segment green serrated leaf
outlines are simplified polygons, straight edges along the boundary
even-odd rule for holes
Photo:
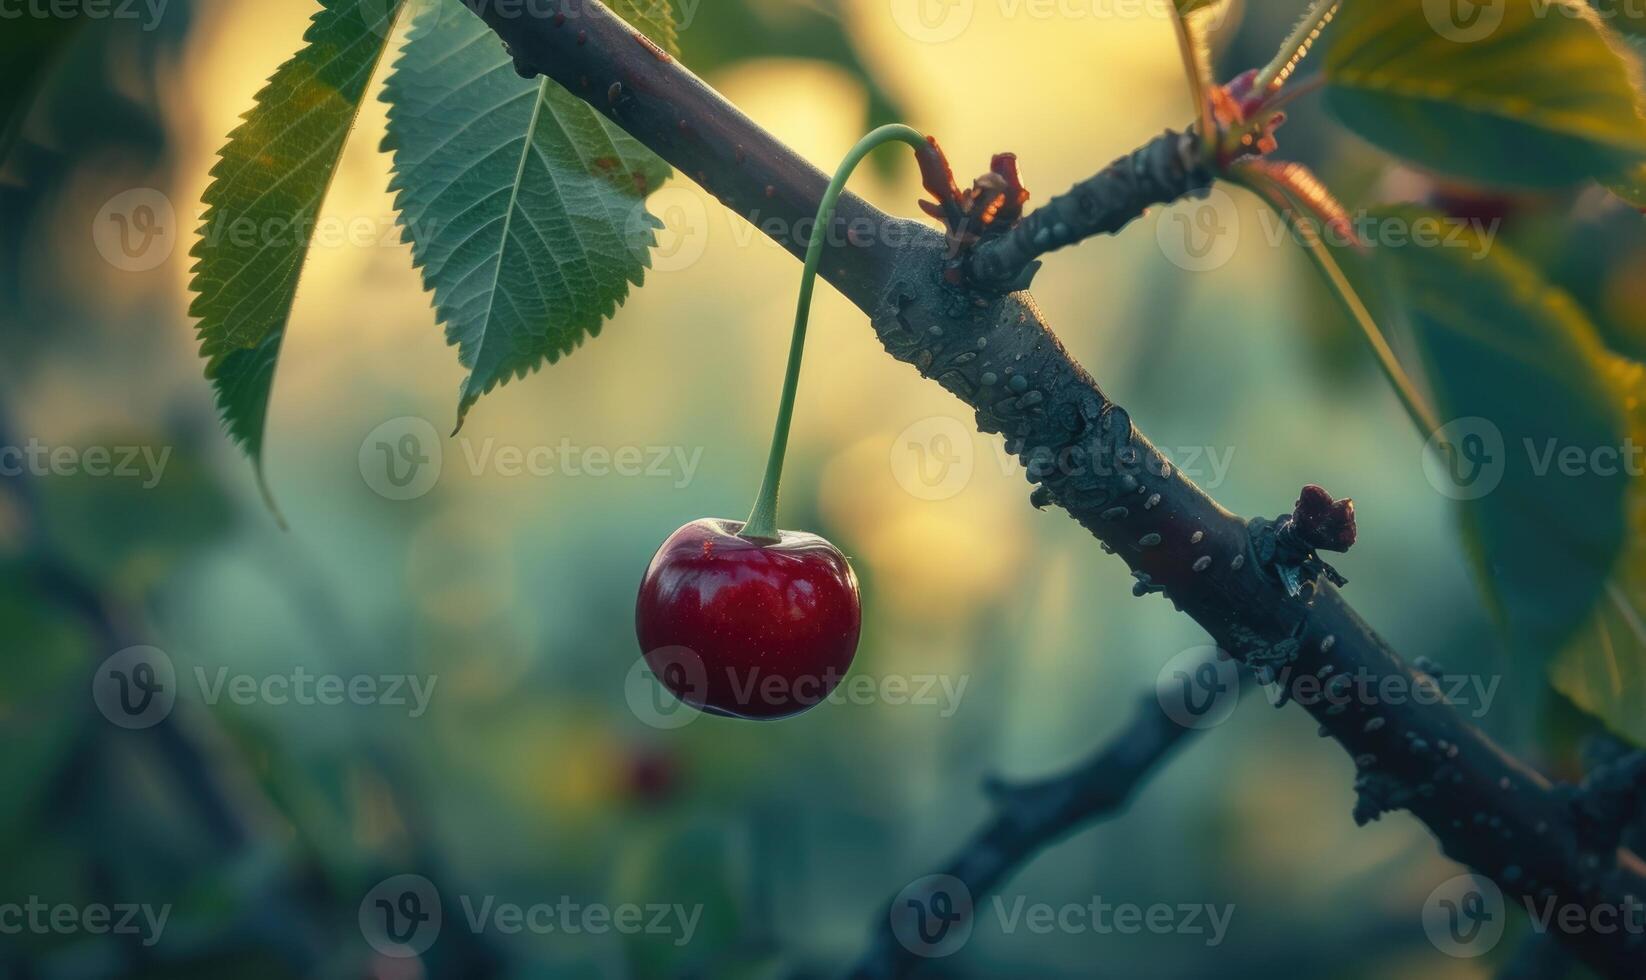
[[[500,384],[557,361],[599,330],[635,285],[641,285],[658,222],[644,210],[643,197],[670,176],[667,165],[588,106],[548,79],[522,80],[483,22],[453,0],[419,14],[382,96],[391,105],[384,149],[394,153],[393,179],[400,222],[450,341],[470,374],[461,386],[458,425],[478,398]],[[618,2],[616,12],[630,16],[640,9]],[[670,43],[668,32],[653,39]]]
[[[261,472],[265,426],[274,373],[312,231],[368,84],[405,0],[321,0],[298,53],[275,72],[221,152],[203,201],[207,206],[194,257],[191,315],[199,318],[198,333],[207,376],[216,387],[219,409],[231,436],[243,446]]]
[[[1551,663],[1548,672],[1553,686],[1582,708],[1602,720],[1612,731],[1638,745],[1646,745],[1646,478],[1639,470],[1641,459],[1636,457],[1626,500],[1625,549],[1592,612]],[[1628,393],[1630,445],[1646,453],[1646,404],[1641,397],[1646,391],[1646,368],[1636,362],[1613,358],[1614,382]]]
[[[1507,0],[1494,4],[1438,4],[1412,0],[1345,3],[1331,31],[1324,64],[1328,104],[1343,123],[1383,149],[1423,166],[1465,180],[1513,186],[1558,187],[1592,178],[1605,179],[1630,170],[1646,153],[1646,122],[1639,113],[1639,60],[1606,29],[1592,9],[1577,0]]]
[[[1506,248],[1468,228],[1454,239],[1454,246],[1386,248],[1378,252],[1395,270],[1416,345],[1427,367],[1436,407],[1445,424],[1430,442],[1429,477],[1438,490],[1459,500],[1462,531],[1479,581],[1516,652],[1546,664],[1573,635],[1602,598],[1625,539],[1628,478],[1615,455],[1627,442],[1627,394],[1593,324],[1574,302]],[[1399,208],[1386,219],[1414,223],[1431,214]]]

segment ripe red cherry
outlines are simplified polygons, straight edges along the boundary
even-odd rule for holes
[[[678,699],[712,714],[754,719],[774,719],[794,715],[822,701],[841,682],[853,659],[860,635],[861,613],[858,581],[845,556],[827,540],[806,532],[779,531],[777,540],[741,538],[741,522],[702,518],[676,530],[657,551],[640,585],[636,611],[637,637],[651,669]]]

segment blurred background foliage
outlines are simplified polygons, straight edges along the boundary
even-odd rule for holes
[[[798,269],[786,254],[682,180],[672,184],[702,258],[652,275],[600,338],[564,365],[497,391],[475,411],[432,493],[410,502],[386,501],[362,479],[358,450],[374,427],[407,415],[445,425],[460,375],[393,225],[380,103],[368,98],[325,210],[376,229],[373,242],[315,249],[304,277],[274,396],[267,459],[289,533],[263,509],[247,466],[220,433],[186,313],[187,242],[214,153],[262,80],[297,44],[313,5],[171,0],[153,31],[122,21],[71,23],[38,37],[8,25],[0,46],[0,132],[17,138],[0,171],[0,445],[171,447],[165,478],[146,491],[120,480],[52,475],[9,481],[0,500],[0,620],[8,639],[0,708],[0,900],[171,902],[167,941],[152,949],[81,935],[0,937],[0,976],[412,976],[410,965],[376,956],[355,924],[360,898],[384,876],[414,871],[435,880],[458,923],[456,897],[703,904],[697,938],[477,935],[450,926],[419,968],[436,977],[772,976],[837,968],[860,950],[887,897],[937,864],[987,812],[976,786],[986,772],[1036,776],[1070,764],[1109,737],[1166,660],[1204,636],[1163,601],[1129,599],[1130,576],[1060,514],[1026,507],[1027,486],[992,438],[968,437],[973,477],[946,500],[920,499],[898,482],[898,434],[934,417],[971,427],[959,403],[885,356],[859,314],[829,290],[818,297],[782,522],[822,533],[851,553],[865,586],[864,675],[966,678],[959,705],[834,704],[769,727],[705,718],[672,732],[649,728],[627,706],[634,588],[656,544],[687,519],[740,513],[759,478]],[[1166,261],[1154,231],[1168,208],[1119,236],[1050,255],[1035,292],[1060,337],[1160,446],[1230,458],[1227,474],[1195,474],[1231,510],[1275,515],[1310,481],[1357,499],[1363,543],[1342,562],[1355,604],[1402,653],[1503,680],[1485,727],[1554,776],[1577,774],[1576,740],[1596,727],[1505,646],[1475,585],[1451,504],[1424,480],[1418,438],[1295,247],[1250,234],[1223,268],[1196,274]],[[1301,711],[1272,711],[1252,693],[1233,718],[1161,772],[1129,812],[1064,842],[1005,888],[1034,902],[1234,903],[1233,927],[1221,949],[1188,936],[1006,934],[988,918],[944,975],[1231,977],[1486,977],[1514,944],[1481,961],[1449,961],[1426,943],[1416,909],[1454,869],[1404,815],[1356,829],[1349,766]],[[1176,49],[1165,19],[1098,2],[1045,18],[1009,4],[977,3],[971,29],[941,45],[911,41],[879,1],[702,0],[680,31],[686,62],[781,139],[826,168],[868,123],[900,117],[940,137],[962,176],[1009,148],[1040,201],[1186,116]],[[1397,200],[1504,218],[1503,237],[1582,306],[1617,353],[1646,357],[1646,248],[1638,214],[1599,191],[1513,195],[1445,184],[1379,156],[1303,99],[1280,136],[1286,155],[1315,167],[1353,208]],[[315,673],[437,676],[431,708],[203,703],[194,669],[274,676],[301,666]],[[465,464],[490,439],[493,446],[674,447],[702,458],[692,479],[499,476]],[[166,650],[183,681],[173,721],[144,732],[108,725],[87,695],[94,665],[138,642]],[[106,200],[137,187],[158,188],[176,207],[178,245],[157,269],[128,273],[100,257],[89,230]],[[1300,4],[1239,5],[1216,38],[1221,77],[1266,61]],[[891,212],[913,213],[913,169],[894,162],[853,185]],[[1239,194],[1240,219],[1257,227],[1258,205]],[[36,86],[30,58],[58,67]]]

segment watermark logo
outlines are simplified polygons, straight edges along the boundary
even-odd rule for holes
[[[1164,465],[1210,490],[1223,485],[1232,467],[1236,446],[1154,446],[1161,460],[1140,453],[1116,457],[1085,452],[1081,445],[1019,446],[1010,451],[1003,440],[988,440],[980,456],[975,434],[965,422],[942,415],[916,420],[890,440],[889,461],[894,480],[905,492],[922,501],[942,501],[956,496],[969,485],[980,462],[986,470],[992,457],[1001,477],[1018,477],[1026,466],[1037,483],[1094,475],[1104,477],[1157,475]],[[1022,374],[999,375],[991,371],[982,374],[983,384],[1017,396],[1030,391]]]
[[[171,255],[179,236],[177,217],[171,201],[164,193],[152,188],[136,188],[121,193],[108,200],[97,213],[92,224],[93,243],[106,262],[115,268],[130,272],[149,271],[164,263]]]
[[[146,729],[160,723],[172,712],[177,696],[177,680],[174,665],[166,652],[151,646],[133,646],[113,654],[99,666],[92,679],[92,697],[99,711],[113,724],[129,730]]]
[[[1483,955],[1496,946],[1504,933],[1506,913],[1503,895],[1494,882],[1480,875],[1464,874],[1445,881],[1430,894],[1423,907],[1422,922],[1426,935],[1438,951],[1455,958],[1471,958]]]
[[[438,675],[384,674],[357,674],[346,677],[335,673],[314,673],[299,665],[289,673],[274,673],[260,676],[244,673],[231,673],[228,666],[220,666],[210,675],[203,666],[195,666],[193,673],[204,702],[212,707],[224,701],[240,706],[260,704],[276,706],[379,706],[405,710],[409,718],[420,718],[428,710],[438,681]]]
[[[0,0],[0,22],[26,19],[43,20],[47,19],[96,21],[107,20],[142,20],[139,30],[152,31],[159,27],[169,0]]]
[[[1456,500],[1472,500],[1481,498],[1495,490],[1503,478],[1506,467],[1506,448],[1501,430],[1489,420],[1481,417],[1466,417],[1453,420],[1440,428],[1426,441],[1422,456],[1422,465],[1426,479],[1437,492]]]
[[[1229,654],[1215,646],[1207,645],[1187,649],[1168,660],[1156,678],[1156,696],[1161,709],[1173,721],[1184,728],[1205,729],[1220,725],[1230,717],[1238,705],[1240,696],[1239,666]]]
[[[582,446],[563,436],[557,444],[522,445],[504,444],[491,437],[473,440],[465,436],[456,438],[459,454],[450,458],[461,463],[473,478],[490,474],[498,477],[668,479],[676,490],[690,485],[702,460],[703,448],[665,445]],[[375,427],[360,444],[358,459],[360,471],[369,488],[387,499],[401,501],[419,498],[433,490],[442,476],[447,460],[443,442],[431,423],[419,417],[404,416]]]
[[[1469,260],[1480,261],[1490,253],[1502,228],[1502,218],[1464,217],[1445,215],[1387,215],[1363,209],[1340,213],[1329,221],[1308,213],[1284,216],[1270,209],[1263,209],[1256,214],[1264,242],[1271,247],[1283,247],[1288,241],[1307,248],[1316,240],[1337,248],[1378,249],[1454,249],[1464,252]]]
[[[911,39],[925,43],[944,43],[957,37],[969,27],[975,12],[975,0],[890,0],[890,10],[894,23]]]
[[[1206,272],[1224,267],[1234,256],[1236,247],[1240,244],[1240,210],[1226,191],[1215,187],[1200,196],[1186,198],[1161,211],[1154,227],[1155,241],[1168,262],[1188,272]]]
[[[705,906],[674,903],[621,903],[613,905],[581,902],[569,895],[561,895],[556,900],[536,902],[526,905],[498,900],[494,895],[481,896],[478,901],[467,895],[459,896],[468,928],[475,934],[491,931],[505,936],[521,934],[579,936],[615,933],[624,935],[672,936],[676,948],[690,944]]]
[[[459,924],[472,934],[594,936],[611,934],[673,936],[675,946],[686,946],[694,935],[705,906],[674,903],[588,903],[569,895],[527,904],[499,900],[498,896],[461,894],[456,901],[463,914]],[[357,913],[361,933],[371,947],[387,957],[408,958],[425,953],[436,941],[444,926],[441,896],[433,883],[419,874],[400,874],[381,881],[364,896]]]
[[[173,450],[171,446],[157,447],[140,445],[50,446],[32,437],[26,444],[19,446],[0,446],[0,476],[70,477],[82,475],[86,477],[135,480],[146,491],[160,484]]]
[[[352,0],[365,27],[372,33],[379,37],[386,37],[394,27],[398,10],[402,3],[410,4],[413,0]]]
[[[384,674],[343,675],[313,672],[299,665],[291,671],[258,676],[246,673],[232,673],[226,665],[211,671],[195,665],[192,674],[202,702],[210,707],[225,702],[241,706],[260,704],[276,706],[378,706],[405,711],[410,718],[420,718],[430,707],[438,679],[436,675]],[[99,667],[92,680],[92,698],[101,713],[111,722],[126,729],[149,729],[170,715],[184,687],[168,654],[152,646],[133,646],[111,656]]]
[[[903,888],[894,899],[889,914],[892,931],[899,943],[911,953],[924,958],[943,958],[956,952],[969,942],[973,927],[973,897],[967,885],[956,876],[935,874],[920,878]]]
[[[29,934],[39,936],[63,935],[120,936],[134,937],[146,949],[159,944],[173,906],[168,903],[157,907],[147,904],[126,903],[77,905],[69,903],[51,903],[34,894],[24,902],[0,903],[0,935]]]
[[[443,914],[439,894],[433,883],[421,875],[402,874],[385,879],[367,893],[359,907],[358,922],[363,936],[371,947],[383,955],[395,958],[410,958],[426,952],[437,939],[442,926]]]
[[[995,13],[1001,20],[1066,21],[1116,21],[1149,19],[1166,22],[1173,16],[1174,0],[994,0]],[[956,38],[971,26],[975,12],[975,0],[891,0],[890,9],[894,22],[910,38],[923,43],[942,43]],[[1217,31],[1222,25],[1232,4],[1217,3],[1195,12],[1203,29]]]
[[[898,485],[913,497],[928,501],[938,501],[955,497],[970,483],[974,470],[975,458],[972,431],[958,420],[947,416],[935,416],[915,421],[895,437],[890,450],[891,471]]]
[[[359,469],[366,483],[374,492],[389,500],[404,501],[418,498],[428,493],[438,483],[443,461],[443,449],[439,435],[430,422],[420,417],[403,416],[388,421],[374,428],[361,443],[358,454]]]
[[[1504,20],[1508,0],[1488,0],[1481,2],[1474,0],[1423,0],[1423,12],[1431,27],[1443,38],[1461,44],[1471,43],[1482,40],[1495,33]]]
[[[698,707],[706,702],[708,691],[707,671],[700,657],[692,650],[683,646],[665,646],[649,652],[635,660],[625,679],[625,698],[633,714],[644,723],[656,729],[671,730],[686,726],[700,714]]]
[[[1235,911],[1233,904],[1185,903],[1155,903],[1146,906],[1130,902],[1111,903],[1099,895],[1083,903],[1071,902],[1056,906],[1043,902],[1029,903],[1023,895],[1014,896],[1010,902],[998,895],[990,899],[1002,932],[1010,935],[1022,929],[1037,935],[1061,934],[1136,935],[1141,933],[1200,937],[1206,947],[1218,947],[1224,942]]]
[[[1001,933],[1128,935],[1148,934],[1198,937],[1208,947],[1220,946],[1227,937],[1235,909],[1232,904],[1111,902],[1098,894],[1083,902],[1062,903],[1031,902],[1024,896],[991,896],[987,907]],[[907,951],[924,958],[944,958],[960,950],[971,938],[976,917],[973,896],[964,881],[945,873],[918,878],[898,893],[888,913],[894,936]]]
[[[706,251],[709,237],[709,216],[701,196],[688,188],[670,185],[661,189],[633,209],[626,223],[625,233],[634,250],[657,272],[674,272],[694,266]]]

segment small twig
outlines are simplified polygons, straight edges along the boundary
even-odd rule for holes
[[[1203,164],[1197,136],[1192,132],[1168,131],[1024,217],[1008,231],[977,246],[970,260],[970,280],[980,287],[1004,292],[1026,289],[1039,265],[1036,257],[1096,235],[1115,233],[1141,215],[1143,208],[1153,204],[1165,204],[1211,186],[1214,174]]]

